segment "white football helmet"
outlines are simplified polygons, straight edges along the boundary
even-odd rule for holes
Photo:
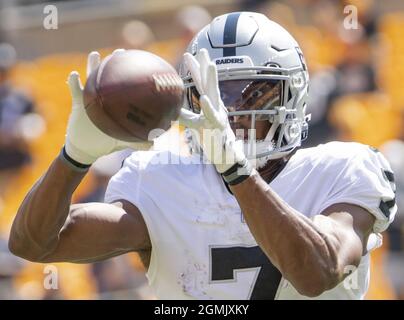
[[[207,49],[211,60],[215,62],[218,70],[219,87],[222,100],[228,111],[230,125],[235,117],[247,116],[251,122],[250,128],[254,129],[257,121],[268,121],[272,124],[264,140],[256,141],[253,134],[249,134],[247,139],[244,134],[246,156],[250,159],[260,160],[265,164],[267,160],[284,157],[300,145],[302,140],[306,139],[308,130],[307,122],[311,116],[305,114],[309,77],[306,64],[301,50],[297,42],[285,29],[262,14],[250,12],[236,12],[223,15],[216,18],[196,35],[189,45],[187,51],[194,55],[203,48]],[[200,113],[199,96],[192,79],[184,63],[180,67],[180,73],[187,89],[187,107],[196,113]],[[255,145],[254,151],[248,146]],[[193,146],[194,151],[201,149]],[[197,139],[192,139],[194,144]]]

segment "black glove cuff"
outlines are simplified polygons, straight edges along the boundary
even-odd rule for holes
[[[230,185],[234,185],[238,184],[242,182],[251,176],[253,169],[252,165],[250,163],[247,159],[244,159],[241,163],[237,163],[235,164],[230,168],[226,171],[222,173],[222,176],[226,183]]]
[[[59,158],[67,164],[74,170],[80,172],[84,172],[88,171],[91,165],[85,164],[80,163],[70,157],[67,153],[65,149],[65,147],[64,145],[59,155]]]

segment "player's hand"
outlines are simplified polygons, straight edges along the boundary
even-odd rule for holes
[[[137,150],[147,150],[152,146],[153,142],[127,142],[118,140],[105,134],[100,130],[91,122],[86,113],[83,101],[83,87],[81,83],[79,74],[76,70],[70,73],[67,83],[70,89],[72,100],[72,109],[67,127],[65,146],[65,151],[70,158],[79,163],[85,165],[90,165],[100,157],[121,149],[130,148]],[[94,51],[88,55],[87,68],[87,76],[98,67],[101,61],[99,53]],[[124,49],[117,49],[114,53],[119,51]]]
[[[235,136],[230,126],[226,109],[221,99],[218,84],[218,78],[216,66],[210,59],[206,49],[201,49],[195,57],[187,52],[184,56],[185,64],[190,72],[196,87],[200,95],[201,114],[196,114],[183,108],[180,117],[180,123],[191,129],[197,130],[198,143],[202,146],[203,151],[208,160],[215,165],[218,172],[223,173],[238,163],[246,162],[246,157],[243,151],[243,140],[236,141]]]

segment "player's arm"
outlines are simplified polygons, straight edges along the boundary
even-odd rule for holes
[[[130,203],[123,201],[115,204],[95,203],[87,203],[70,205],[71,196],[85,174],[74,170],[58,157],[42,178],[30,190],[20,207],[13,223],[9,240],[10,250],[15,254],[30,261],[41,262],[70,262],[81,263],[94,262],[127,252],[148,249],[150,245],[146,226],[138,209]]]
[[[69,76],[68,83],[72,98],[72,110],[67,127],[66,141],[63,150],[44,175],[31,189],[22,203],[14,220],[9,241],[10,250],[21,257],[34,261],[61,261],[84,262],[93,261],[133,250],[142,249],[148,246],[147,230],[139,212],[134,206],[126,203],[121,207],[105,204],[83,204],[71,206],[71,198],[74,191],[79,184],[93,162],[99,158],[114,151],[129,147],[136,150],[149,148],[150,144],[145,142],[131,143],[120,141],[108,136],[99,130],[89,119],[85,111],[83,100],[83,90],[78,73],[74,71]],[[96,52],[92,52],[88,57],[87,75],[96,69],[100,63],[100,55]]]
[[[339,284],[348,275],[345,266],[358,266],[362,256],[365,252],[368,237],[372,231],[375,218],[366,210],[358,206],[343,203],[333,205],[312,220],[295,210],[282,200],[256,172],[243,182],[230,187],[239,203],[246,221],[258,244],[287,280],[302,294],[308,296],[317,296]]]

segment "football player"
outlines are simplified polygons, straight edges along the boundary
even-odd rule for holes
[[[185,54],[181,72],[188,91],[188,108],[182,109],[181,120],[187,130],[193,157],[204,161],[183,161],[170,165],[155,160],[173,156],[169,151],[139,151],[148,148],[147,144],[129,144],[104,135],[89,121],[84,110],[79,74],[73,71],[68,79],[74,107],[67,128],[66,142],[60,154],[26,196],[13,223],[9,244],[11,252],[31,261],[89,263],[133,251],[139,252],[148,270],[147,277],[158,298],[184,299],[362,299],[366,293],[369,281],[369,252],[380,245],[380,235],[393,219],[396,211],[393,173],[385,158],[376,150],[362,144],[333,142],[306,149],[299,148],[308,133],[306,106],[309,79],[307,67],[298,44],[287,31],[261,14],[246,12],[237,12],[219,16],[197,34]],[[126,146],[138,150],[125,160],[122,168],[110,181],[104,203],[86,203],[71,205],[71,197],[91,164],[99,157]],[[99,55],[94,52],[89,55],[88,70],[93,70],[100,62]],[[204,137],[205,131],[213,132],[211,140]]]

